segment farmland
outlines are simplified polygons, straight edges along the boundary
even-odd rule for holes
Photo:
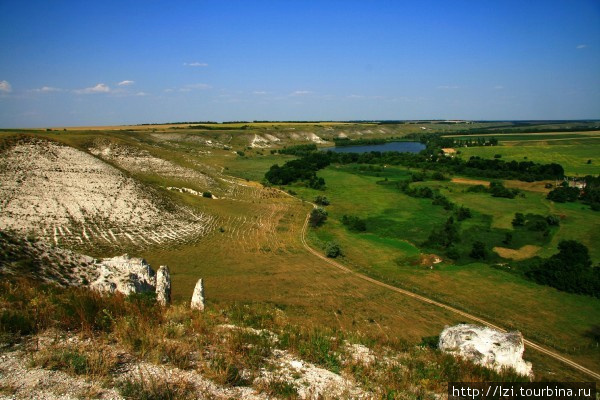
[[[564,166],[566,174],[578,176],[592,174],[596,175],[600,173],[600,135],[598,131],[570,133],[543,133],[521,134],[486,134],[486,136],[493,136],[499,140],[499,146],[460,148],[461,156],[467,158],[473,156],[479,156],[485,158],[492,158],[496,155],[501,155],[504,160],[513,160],[518,161],[529,160],[543,163],[556,162]],[[448,135],[459,140],[469,136]]]

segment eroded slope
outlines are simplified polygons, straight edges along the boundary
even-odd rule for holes
[[[14,230],[24,234],[33,234],[58,245],[91,245],[98,242],[117,247],[128,246],[144,246],[175,241],[185,241],[205,235],[214,228],[213,217],[176,205],[146,186],[140,184],[119,170],[87,153],[50,141],[35,139],[22,139],[4,152],[0,164],[0,229]]]

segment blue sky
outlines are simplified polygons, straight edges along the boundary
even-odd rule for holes
[[[0,127],[29,127],[128,124],[174,121],[225,120],[469,119],[575,119],[600,118],[600,1],[528,1],[293,1],[175,1],[22,1],[0,1]]]

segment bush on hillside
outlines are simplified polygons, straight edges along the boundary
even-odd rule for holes
[[[312,210],[310,214],[309,221],[309,222],[312,227],[316,227],[322,225],[326,220],[328,215],[327,211],[320,207],[317,207]]]

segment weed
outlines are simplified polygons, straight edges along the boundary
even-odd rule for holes
[[[118,385],[119,391],[124,398],[130,400],[180,400],[194,399],[194,388],[192,384],[183,380],[176,380],[154,377],[149,374],[146,378],[140,373],[139,379],[130,379],[122,381]]]
[[[117,364],[116,358],[106,349],[91,346],[79,349],[77,348],[69,348],[58,346],[52,346],[40,351],[33,356],[32,365],[51,370],[58,370],[67,372],[76,375],[82,375],[100,377],[108,377]]]
[[[299,395],[297,390],[295,386],[291,383],[285,380],[279,379],[275,379],[265,382],[261,382],[258,386],[258,390],[271,396],[277,396],[277,398],[293,399],[297,399]]]

